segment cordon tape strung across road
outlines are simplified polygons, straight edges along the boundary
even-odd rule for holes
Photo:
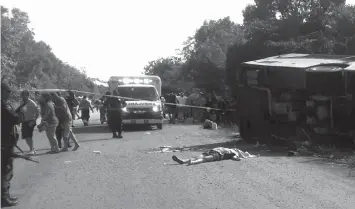
[[[76,90],[62,89],[22,89],[16,91],[22,91],[26,90],[30,92],[69,92],[69,91],[73,92],[86,94],[93,95],[109,97],[114,97],[127,100],[134,100],[138,101],[153,102],[151,101],[145,100],[118,96],[101,94],[99,93],[95,93],[83,91]],[[171,103],[163,102],[166,105],[174,105],[182,107],[188,107],[202,109],[210,110],[225,111],[237,111],[234,109],[223,109],[206,107],[193,105],[187,105]]]

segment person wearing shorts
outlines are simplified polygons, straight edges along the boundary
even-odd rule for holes
[[[257,156],[249,154],[248,152],[244,152],[240,150],[235,148],[230,148],[219,147],[212,149],[207,152],[203,153],[199,156],[197,158],[185,159],[181,159],[174,155],[172,158],[174,161],[180,164],[185,164],[189,165],[200,164],[200,163],[216,161],[231,159],[237,161],[241,161],[239,160],[247,158],[257,157]]]
[[[29,92],[27,91],[22,91],[21,94],[23,105],[21,109],[22,114],[23,113],[25,118],[21,125],[21,131],[22,139],[24,139],[29,147],[29,154],[35,154],[36,152],[34,148],[33,139],[33,135],[34,129],[36,125],[36,121],[39,115],[39,110],[37,105],[34,101],[29,98]]]

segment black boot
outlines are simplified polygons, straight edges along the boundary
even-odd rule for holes
[[[1,198],[1,207],[10,207],[14,206],[19,202],[16,200],[11,200],[11,198],[9,197],[5,198]]]
[[[123,138],[121,133],[119,131],[117,137],[118,138]]]
[[[113,138],[117,138],[118,137],[116,133],[113,133],[112,139]]]

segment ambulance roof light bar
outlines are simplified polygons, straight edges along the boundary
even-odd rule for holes
[[[150,79],[135,79],[125,78],[123,79],[119,79],[120,84],[121,83],[128,84],[148,84],[154,82]]]

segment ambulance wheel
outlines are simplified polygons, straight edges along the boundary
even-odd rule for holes
[[[157,124],[157,127],[160,131],[162,128],[162,124]]]

